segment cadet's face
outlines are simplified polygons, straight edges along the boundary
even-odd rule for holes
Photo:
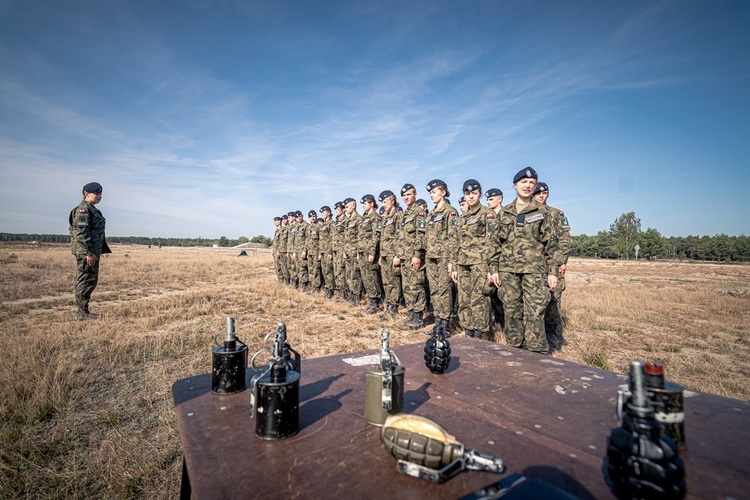
[[[101,201],[102,195],[102,193],[94,193],[84,192],[84,197],[85,201],[93,205],[97,204]]]
[[[274,220],[274,225],[277,227],[281,225],[281,220]]]
[[[322,215],[325,220],[326,219],[330,218],[331,214],[331,212],[327,210],[326,210],[322,212]]]
[[[543,191],[534,195],[534,199],[539,203],[543,204],[546,203],[547,199],[548,199],[549,193],[548,191]]]
[[[501,204],[503,197],[501,196],[492,196],[487,198],[487,203],[489,208],[494,209],[501,205]]]
[[[468,207],[472,208],[476,207],[479,203],[481,194],[481,190],[473,190],[471,191],[464,191],[464,196],[465,200],[468,205]]]
[[[395,202],[395,198],[392,196],[388,196],[383,202],[383,206],[384,206],[386,211],[388,211],[393,207]]]
[[[374,205],[374,202],[369,200],[363,203],[363,210],[369,212],[373,209]]]
[[[409,206],[414,203],[414,202],[416,198],[416,193],[415,189],[410,189],[401,195],[404,202],[407,206]]]
[[[313,214],[314,215],[309,215],[309,219],[310,223],[316,223],[317,221],[317,216]]]
[[[335,211],[337,215],[339,215],[343,214],[344,210],[342,207],[335,207]]]
[[[347,214],[351,215],[354,211],[356,207],[356,202],[352,201],[348,203],[347,202],[345,210]]]
[[[430,197],[433,202],[437,205],[438,204],[444,199],[445,195],[445,189],[441,186],[437,186],[439,187],[436,187],[430,191]]]
[[[516,183],[515,187],[518,193],[519,197],[526,199],[531,198],[533,191],[537,184],[537,180],[532,178],[523,178]]]
[[[468,210],[468,206],[466,202],[465,201],[458,204],[460,205],[460,209],[462,213],[464,213]]]

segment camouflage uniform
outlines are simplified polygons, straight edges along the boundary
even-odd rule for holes
[[[380,233],[379,229],[380,223],[380,217],[375,209],[369,213],[365,213],[362,217],[358,230],[358,245],[359,263],[362,281],[366,294],[371,306],[380,299],[381,292],[380,276],[378,263],[379,257],[379,253]],[[371,255],[375,257],[375,261],[371,265],[368,260]]]
[[[562,346],[562,320],[560,310],[561,297],[562,293],[565,289],[565,278],[560,275],[557,287],[550,292],[550,301],[545,312],[545,329],[550,351]],[[570,232],[570,226],[567,218],[563,212],[556,208],[545,204],[540,206],[550,213],[553,225],[554,235],[558,242],[559,250],[557,267],[567,264],[572,247],[572,240]]]
[[[307,249],[307,242],[308,228],[309,224],[305,220],[297,223],[294,241],[295,262],[297,271],[298,284],[299,288],[304,290],[309,284],[308,256],[302,257],[303,253],[305,253]]]
[[[400,220],[397,235],[399,240],[398,255],[401,260],[402,285],[406,307],[421,319],[426,304],[425,289],[425,270],[424,261],[426,218],[425,212],[416,202],[405,210]],[[415,272],[410,262],[413,257],[421,258],[422,264],[419,270]]]
[[[354,303],[358,300],[362,291],[362,280],[360,272],[360,265],[358,261],[358,231],[362,216],[355,211],[349,216],[344,216],[345,229],[344,236],[345,268],[347,283],[350,295],[349,299]]]
[[[488,284],[489,259],[492,254],[492,235],[496,228],[496,220],[495,213],[487,207],[479,204],[459,217],[456,227],[450,261],[453,269],[458,274],[458,289],[459,319],[462,327],[466,330],[467,336],[481,338],[489,337],[490,321],[490,295],[495,289]]]
[[[385,213],[380,223],[381,227],[380,237],[381,269],[381,275],[384,287],[388,312],[392,314],[396,313],[402,297],[402,284],[401,267],[394,267],[393,260],[398,254],[398,243],[397,230],[402,214],[398,207],[394,207],[391,213]]]
[[[275,230],[272,242],[272,252],[273,256],[274,266],[278,280],[281,281],[283,280],[283,276],[281,260],[278,250],[280,246],[280,241],[283,230],[281,224],[275,228]]]
[[[298,225],[295,219],[289,223],[287,243],[287,259],[290,278],[290,285],[296,288],[299,284],[297,265],[297,257],[295,253],[295,241],[297,233],[297,229]]]
[[[346,224],[349,219],[343,214],[336,216],[333,226],[332,237],[332,244],[335,288],[338,292],[341,298],[345,298],[348,294],[348,288],[346,276],[345,247],[344,249]]]
[[[75,289],[75,298],[79,311],[79,320],[85,314],[89,314],[89,304],[90,298],[98,282],[100,258],[102,254],[112,253],[105,239],[105,219],[100,211],[92,204],[84,200],[69,213],[69,232],[71,236],[71,253],[76,256],[78,272]],[[93,255],[97,257],[97,261],[92,267],[87,264],[87,255]]]
[[[323,280],[326,291],[326,297],[332,297],[335,288],[333,255],[332,248],[332,244],[334,223],[331,217],[323,221],[320,228],[320,241],[319,246],[321,258],[321,268]]]
[[[504,300],[506,342],[513,347],[524,347],[532,351],[547,353],[549,348],[544,329],[544,312],[550,297],[547,281],[548,274],[558,276],[559,248],[550,215],[534,199],[518,213],[515,200],[501,210],[496,236],[496,250],[490,260],[490,272],[501,274]]]
[[[277,247],[277,251],[280,255],[280,259],[282,279],[287,285],[290,281],[288,262],[287,244],[289,233],[289,227],[287,222],[281,225],[281,230],[279,233]]]
[[[428,220],[425,233],[426,239],[426,266],[432,306],[437,323],[441,322],[446,330],[451,316],[452,304],[452,281],[448,273],[448,264],[454,239],[454,233],[458,220],[458,211],[448,203],[444,203],[441,207],[434,208]]]
[[[315,292],[319,291],[322,286],[322,271],[320,259],[320,224],[317,222],[313,223],[308,223],[306,228],[307,232],[307,261],[311,284]]]

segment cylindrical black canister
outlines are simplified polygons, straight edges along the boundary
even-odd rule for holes
[[[683,389],[681,385],[664,380],[662,363],[644,363],[644,369],[646,377],[649,402],[654,409],[656,420],[661,424],[662,434],[673,440],[679,449],[686,449],[684,401]]]
[[[234,349],[228,350],[223,347],[217,346],[212,349],[212,392],[216,394],[231,394],[241,392],[247,388],[245,382],[248,350],[246,346],[242,345]]]
[[[287,370],[280,379],[272,376],[270,371],[261,377],[256,384],[254,417],[256,421],[255,433],[258,437],[269,440],[277,440],[291,437],[299,432],[299,389],[300,373],[292,370]]]
[[[404,396],[404,379],[405,369],[403,365],[391,364],[392,374],[392,407],[389,411],[382,407],[383,373],[381,369],[371,370],[366,373],[365,400],[365,407],[364,416],[366,421],[371,424],[378,426],[382,426],[388,416],[397,414],[403,412]]]

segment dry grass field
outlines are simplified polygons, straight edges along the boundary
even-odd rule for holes
[[[0,246],[0,421],[0,498],[79,497],[177,497],[179,490],[181,447],[170,390],[176,379],[210,371],[212,339],[224,329],[226,315],[236,317],[237,333],[256,352],[262,337],[280,321],[286,322],[291,344],[306,358],[377,348],[380,320],[363,312],[276,284],[269,252],[239,258],[235,249],[150,249],[134,246],[118,246],[103,261],[99,287],[92,298],[92,311],[103,313],[100,321],[76,322],[72,290],[75,277],[75,263],[66,246],[15,246]],[[564,302],[566,346],[554,356],[624,373],[630,358],[665,362],[667,378],[692,389],[750,401],[750,266],[571,259]],[[392,345],[425,341],[424,335],[390,324]]]

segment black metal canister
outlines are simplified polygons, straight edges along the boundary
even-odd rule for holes
[[[277,440],[291,437],[299,432],[299,391],[300,373],[293,370],[288,370],[283,363],[276,363],[255,383],[255,394],[254,417],[256,421],[255,433],[259,437],[270,440]]]
[[[248,347],[236,337],[234,327],[234,318],[227,316],[227,332],[223,343],[212,348],[212,392],[221,395],[237,393],[246,390],[245,380],[248,355]]]

